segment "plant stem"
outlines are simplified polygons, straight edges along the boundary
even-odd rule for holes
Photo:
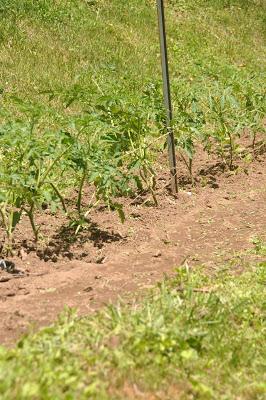
[[[233,166],[233,151],[234,150],[233,146],[234,148],[233,143],[233,139],[231,133],[228,132],[228,134],[230,142],[230,160],[229,169],[232,170]]]
[[[7,255],[12,254],[12,232],[10,229],[5,212],[6,212],[6,203],[5,206],[2,208],[0,208],[0,213],[4,228],[5,232],[6,232],[7,240],[4,241],[3,249],[3,253]]]
[[[39,182],[39,187],[41,187],[44,183],[46,179],[46,178],[49,174],[55,164],[62,158],[65,153],[69,150],[70,146],[69,147],[65,149],[62,153],[57,156],[50,165],[45,172],[43,177],[42,178]]]
[[[34,219],[34,204],[31,204],[31,206],[29,210],[23,207],[23,209],[26,213],[30,221],[32,229],[34,235],[35,241],[37,244],[39,237],[39,228],[36,227]]]
[[[193,186],[195,186],[195,179],[194,181],[192,166],[193,168],[193,159],[189,157],[189,158],[188,162],[184,156],[181,151],[179,153],[187,168],[189,172],[190,177],[192,185]]]
[[[78,196],[77,203],[77,207],[79,215],[81,214],[81,207],[82,195],[83,189],[87,174],[87,165],[83,170],[83,174],[80,182]]]
[[[51,182],[49,182],[55,192],[60,200],[63,208],[64,212],[67,213],[67,209],[64,198],[57,187]]]
[[[189,170],[191,181],[193,188],[195,185],[195,181],[193,175],[193,168],[192,170],[193,166],[193,159],[191,158],[189,158]]]
[[[0,213],[2,220],[4,228],[7,233],[8,229],[8,225],[6,221],[5,209],[5,207],[3,211],[3,208],[0,208]]]

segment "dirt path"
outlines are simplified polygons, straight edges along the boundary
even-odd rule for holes
[[[76,307],[80,314],[86,314],[128,292],[149,287],[161,278],[164,273],[172,273],[175,267],[185,262],[191,265],[204,263],[213,269],[216,264],[230,258],[233,252],[242,251],[252,246],[250,239],[254,236],[265,237],[266,215],[266,183],[265,164],[261,162],[251,166],[248,176],[245,172],[220,179],[215,187],[206,187],[190,192],[182,191],[177,199],[167,196],[162,191],[159,209],[135,205],[128,207],[129,219],[121,228],[118,223],[119,231],[115,240],[108,240],[97,248],[97,263],[82,260],[60,261],[56,263],[40,261],[37,257],[29,256],[24,261],[17,260],[18,267],[32,274],[44,274],[40,276],[32,275],[0,283],[0,343],[5,344],[11,343],[30,327],[47,325],[52,322],[65,306]],[[107,230],[111,223],[109,214],[104,214],[100,222]],[[0,278],[7,276],[0,272]],[[86,243],[82,246],[86,249]]]

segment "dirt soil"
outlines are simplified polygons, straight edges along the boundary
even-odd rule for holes
[[[36,252],[32,243],[30,228],[24,220],[20,225],[18,236],[18,255],[13,258],[17,272],[11,273],[0,271],[0,344],[11,344],[25,332],[51,323],[65,307],[75,307],[80,315],[87,314],[127,293],[149,288],[165,274],[172,274],[175,268],[185,263],[190,266],[204,264],[211,269],[219,267],[238,252],[242,252],[252,247],[251,240],[255,235],[265,240],[266,212],[266,187],[265,158],[263,154],[246,168],[242,167],[232,172],[221,170],[219,164],[212,164],[206,160],[199,160],[197,168],[197,184],[194,189],[188,184],[185,172],[180,171],[179,181],[183,183],[177,199],[170,195],[167,186],[167,171],[160,170],[157,194],[159,207],[151,206],[151,202],[142,197],[125,200],[126,222],[121,224],[116,215],[103,208],[92,213],[91,218],[93,222],[90,229],[84,230],[76,236],[63,217],[54,218],[48,212],[38,218],[47,240],[45,245]]]

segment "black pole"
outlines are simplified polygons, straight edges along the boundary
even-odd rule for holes
[[[164,10],[164,4],[163,0],[157,0],[157,7],[159,26],[160,41],[161,53],[162,75],[163,79],[163,86],[164,100],[166,112],[166,127],[168,134],[167,142],[168,144],[168,154],[170,167],[171,179],[171,185],[172,191],[175,195],[178,191],[177,177],[175,148],[174,137],[172,126],[173,115],[171,98],[170,85],[169,71],[168,62],[167,45],[166,36],[165,19]]]

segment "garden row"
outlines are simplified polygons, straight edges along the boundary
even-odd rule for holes
[[[131,104],[114,97],[101,96],[88,105],[86,110],[72,115],[62,122],[62,128],[44,128],[41,122],[41,111],[36,107],[16,99],[17,106],[21,111],[15,119],[7,109],[1,111],[0,142],[0,221],[5,234],[5,239],[1,250],[3,255],[12,254],[13,233],[23,217],[29,218],[36,244],[41,234],[35,220],[36,214],[47,208],[54,214],[64,212],[77,233],[84,223],[89,223],[89,212],[100,203],[104,203],[109,209],[117,211],[122,221],[125,217],[122,205],[119,201],[120,196],[133,196],[144,190],[149,192],[157,206],[156,189],[155,156],[165,146],[166,138],[164,127],[164,111],[162,107],[160,84],[149,83],[144,91],[138,104]],[[186,166],[192,185],[194,185],[193,162],[199,143],[210,157],[218,158],[225,169],[236,169],[239,158],[250,163],[265,143],[261,138],[257,141],[257,134],[265,132],[264,119],[266,112],[265,92],[252,81],[238,82],[234,80],[227,88],[216,82],[207,87],[191,91],[188,85],[173,86],[175,118],[173,124],[177,150]],[[83,201],[84,189],[89,186],[93,188],[90,200]],[[245,144],[241,137],[248,130],[251,139]],[[73,194],[75,206],[68,208],[69,198],[73,201]]]

